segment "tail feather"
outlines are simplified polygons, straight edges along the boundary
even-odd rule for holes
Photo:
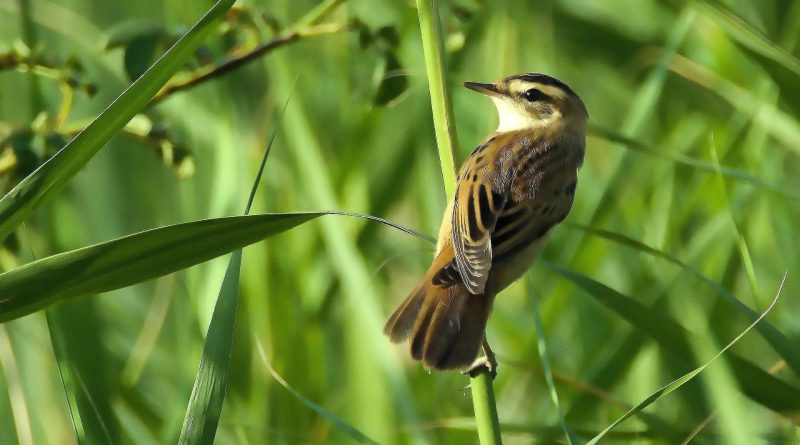
[[[384,334],[388,336],[392,342],[397,343],[403,342],[410,336],[419,312],[425,299],[425,289],[420,286],[409,295],[391,315],[385,324],[384,329]]]
[[[464,368],[473,363],[485,337],[485,329],[491,306],[490,300],[485,294],[473,295],[460,286],[454,286],[449,289],[454,296],[449,305],[440,305],[439,309],[428,327],[426,347],[423,355],[426,363],[438,369]]]
[[[435,369],[448,369],[465,368],[474,361],[481,345],[493,298],[485,294],[471,295],[462,284],[456,284],[446,288],[433,285],[427,277],[423,281],[394,312],[385,325],[384,331],[394,343],[411,338],[411,354],[414,359],[421,360],[428,366]]]

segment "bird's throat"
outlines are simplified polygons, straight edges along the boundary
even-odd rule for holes
[[[535,128],[543,124],[532,117],[533,116],[516,107],[513,103],[506,99],[499,97],[491,97],[498,111],[499,123],[496,132],[509,132]]]

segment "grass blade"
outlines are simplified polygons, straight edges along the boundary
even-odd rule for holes
[[[304,404],[321,416],[328,420],[331,424],[345,433],[358,443],[378,444],[378,443],[347,422],[328,410],[312,401],[290,386],[274,369],[268,360],[261,341],[254,335],[254,341],[257,346],[259,356],[264,366],[270,374],[278,383],[289,391],[294,396]]]
[[[239,306],[239,278],[242,267],[242,249],[236,249],[231,257],[222,282],[203,346],[203,353],[186,410],[178,443],[213,443],[228,386],[228,379],[233,351],[233,337],[236,330],[236,313]],[[244,212],[245,216],[249,214],[273,144],[278,133],[277,126],[273,130],[252,185]],[[289,103],[288,97],[278,120],[282,118]]]
[[[225,397],[229,375],[238,305],[242,254],[242,249],[237,249],[231,256],[217,299],[204,344],[203,352],[199,368],[190,397],[180,436],[179,443],[197,443],[210,444],[214,441]],[[245,216],[249,214],[273,144],[276,138],[278,125],[284,114],[291,95],[291,90],[268,143],[257,173],[252,185],[244,212]]]
[[[23,316],[62,300],[82,295],[110,291],[186,268],[289,229],[321,215],[321,213],[303,213],[299,214],[272,214],[208,219],[158,228],[38,260],[0,275],[0,323]]]
[[[238,249],[232,255],[224,276],[207,334],[197,375],[191,394],[179,440],[179,444],[213,444],[227,387],[232,350],[239,294],[239,280],[242,256],[242,250]]]
[[[589,441],[586,445],[592,445],[598,443],[607,433],[625,420],[648,406],[663,397],[674,391],[692,379],[706,368],[728,350],[758,324],[774,307],[778,302],[786,280],[786,275],[785,273],[775,296],[770,304],[764,312],[752,323],[721,350],[709,360],[702,365],[659,389],[615,421],[599,434]]]
[[[645,306],[637,301],[588,277],[576,272],[541,260],[539,263],[567,278],[631,324],[637,329],[655,340],[659,345],[681,361],[688,367],[694,363],[693,350],[689,342],[689,333],[681,324],[664,312]],[[778,379],[747,360],[731,352],[729,356],[729,364],[743,393],[752,399],[779,414],[791,419],[796,420],[800,411],[800,390]]]
[[[114,290],[184,269],[285,231],[324,215],[340,215],[376,221],[428,241],[427,237],[380,218],[350,213],[330,212],[303,212],[299,213],[265,214],[207,219],[157,228],[38,260],[4,273],[0,275],[0,323],[24,316],[69,298]]]
[[[623,245],[630,247],[639,251],[668,261],[686,271],[719,294],[728,303],[751,322],[758,318],[758,313],[743,303],[731,292],[719,284],[670,254],[654,248],[618,233],[567,222],[566,225]],[[756,329],[780,356],[785,360],[787,364],[796,374],[800,375],[800,348],[783,333],[768,321],[764,320],[756,326]]]
[[[735,41],[755,52],[767,58],[776,62],[790,70],[800,77],[800,61],[790,53],[785,50],[762,33],[736,15],[725,6],[716,0],[696,0],[694,3],[700,6],[700,10],[722,27]]]
[[[531,296],[534,315],[534,322],[537,339],[537,346],[546,382],[550,393],[551,399],[557,411],[560,424],[569,445],[580,445],[584,444],[567,423],[562,409],[553,377],[552,369],[550,363],[548,355],[543,326],[539,309],[538,299],[533,288],[533,282],[532,275],[528,273],[529,292]]]
[[[158,91],[194,52],[215,24],[233,4],[234,0],[219,0],[208,11],[190,30],[151,67],[131,85],[83,131],[79,134],[50,159],[21,181],[8,193],[0,199],[0,240],[4,239],[32,212],[41,204],[56,194],[102,147],[106,145],[125,124],[146,105]]]
[[[713,173],[777,193],[793,199],[800,199],[800,193],[793,189],[770,183],[758,177],[741,170],[716,164],[687,156],[672,150],[659,149],[653,146],[625,136],[610,129],[594,125],[590,127],[592,133],[609,141],[620,144],[628,149],[655,156],[683,165],[691,167],[704,172]]]

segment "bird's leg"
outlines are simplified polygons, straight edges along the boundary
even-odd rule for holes
[[[497,374],[497,368],[498,364],[494,353],[490,347],[485,337],[482,344],[482,348],[484,355],[476,360],[468,369],[463,372],[463,374],[473,377],[485,372],[494,379]]]

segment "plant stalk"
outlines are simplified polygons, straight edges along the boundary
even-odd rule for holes
[[[502,444],[499,421],[497,413],[494,393],[493,388],[493,378],[487,373],[483,372],[471,378],[470,386],[471,390],[476,424],[480,445],[498,445]]]
[[[455,186],[455,171],[454,152],[457,148],[457,141],[451,104],[445,79],[446,74],[443,50],[443,42],[438,11],[434,0],[416,0],[420,25],[424,56],[428,81],[435,132],[445,190],[448,200],[453,197]]]
[[[451,102],[447,88],[441,25],[435,0],[416,0],[430,95],[433,119],[439,156],[447,200],[453,199],[455,187],[455,170],[454,153],[458,149]],[[470,385],[480,445],[502,445],[500,429],[493,388],[493,379],[486,373],[481,373],[471,378]]]

